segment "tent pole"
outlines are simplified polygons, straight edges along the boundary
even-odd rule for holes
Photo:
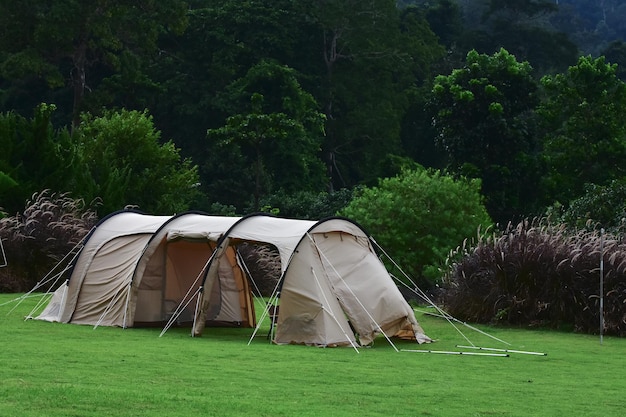
[[[263,321],[269,314],[269,310],[272,305],[278,300],[278,295],[273,293],[268,302],[269,303],[265,303],[262,315],[261,316],[257,323],[257,325],[250,338],[247,345],[250,345],[252,341],[255,337],[258,332],[259,331]]]
[[[334,313],[330,310],[326,310],[322,304],[322,310],[327,311],[333,319],[343,333],[347,340],[349,340],[351,345],[356,352],[360,353],[356,345],[351,339],[343,327],[342,327]],[[312,266],[311,271],[319,288],[323,298],[326,305],[330,305],[325,295],[318,278]]]
[[[460,321],[452,316],[449,316],[450,319],[455,321],[461,324],[470,329],[499,342],[510,346],[510,343],[498,338],[483,331],[465,322]],[[415,309],[417,311],[427,315],[432,315],[432,316],[446,319],[446,316],[442,315]]]
[[[436,354],[461,355],[466,356],[479,356],[502,357],[509,357],[509,355],[505,353],[488,353],[472,352],[452,351],[448,351],[426,350],[418,350],[402,349],[402,352],[427,353]]]
[[[45,293],[43,295],[37,303],[25,318],[25,320],[30,319],[35,315],[37,310],[44,304],[49,301],[52,296],[51,294],[53,293],[52,288],[56,288],[55,287],[58,281],[61,277],[65,271],[65,270],[59,273],[53,277],[54,279],[53,283],[51,284],[50,289]],[[15,307],[8,312],[11,313],[22,301],[20,301]],[[31,291],[20,298],[24,298],[24,297],[29,295],[33,292]],[[51,280],[48,280],[41,285],[43,285]]]
[[[196,305],[194,313],[194,320],[193,318],[191,337],[195,337],[195,330],[194,332],[196,325],[198,316],[200,312],[200,301],[202,297],[202,295],[204,291],[204,286],[200,286],[197,295]]]
[[[601,228],[600,233],[600,284],[599,317],[599,322],[600,330],[599,328],[600,340],[600,345],[604,344],[603,343],[604,319],[604,265],[604,228]]]
[[[164,328],[159,335],[161,338],[173,324],[175,320],[179,317],[183,310],[190,304],[193,299],[199,292],[201,288],[198,288],[190,297],[188,292],[185,296],[174,312]],[[192,331],[193,333],[193,328]]]
[[[122,328],[127,328],[127,319],[128,309],[130,302],[132,284],[132,280],[131,283],[128,284],[128,288],[126,300],[124,310],[124,315],[123,324]]]
[[[111,310],[111,309],[116,302],[122,297],[124,293],[123,289],[118,289],[118,290],[114,297],[113,296],[104,311],[100,316],[93,328],[94,330],[101,325],[102,322],[106,316]],[[127,284],[128,287],[131,284]]]
[[[0,267],[5,267],[8,265],[8,261],[6,256],[2,241],[1,237],[0,239],[0,252],[2,256],[2,263],[0,263]]]
[[[488,351],[499,352],[512,353],[532,355],[541,356],[547,356],[547,353],[527,351],[505,349],[489,348],[485,347],[467,346],[457,345],[458,348],[471,349]]]
[[[238,248],[236,252],[238,262],[244,269],[248,277],[250,278],[256,291],[255,297],[263,306],[264,311],[257,323],[253,332],[249,340],[247,345],[250,345],[252,341],[260,329],[263,321],[269,312],[270,305],[275,302],[278,298],[278,290],[280,283],[282,279],[282,274],[274,288],[270,297],[269,302],[265,302],[260,290],[246,263],[240,253]]]
[[[198,287],[198,289],[191,294],[193,288],[199,281],[207,267],[215,256],[217,249],[211,253],[211,255],[199,272],[196,278],[189,288],[167,323],[166,325],[158,337],[162,337],[171,326],[175,320],[179,317],[182,312],[189,304],[195,295],[199,293],[204,287],[202,285]],[[195,326],[196,315],[194,315],[194,326],[192,329],[192,338]],[[185,302],[189,296],[189,301]],[[185,303],[182,309],[181,306]],[[200,298],[198,297],[198,303]]]

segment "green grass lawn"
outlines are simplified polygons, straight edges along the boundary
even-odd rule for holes
[[[382,338],[377,339],[373,347],[356,351],[350,348],[324,348],[270,345],[265,338],[267,328],[248,345],[251,329],[207,329],[202,338],[190,338],[188,329],[172,329],[159,339],[160,329],[126,329],[82,326],[22,320],[37,300],[29,299],[8,316],[11,306],[0,306],[0,416],[274,416],[620,416],[624,414],[624,393],[626,389],[626,339],[606,338],[601,346],[598,337],[548,331],[479,327],[491,334],[511,343],[510,349],[546,352],[547,356],[512,355],[504,358],[479,356],[397,352]],[[418,313],[418,317],[428,335],[439,341],[425,349],[457,351],[456,344],[468,344],[445,320]],[[503,348],[507,347],[468,329],[464,333],[477,345]],[[397,341],[397,349],[424,349],[412,343]],[[0,304],[16,296],[0,293]]]

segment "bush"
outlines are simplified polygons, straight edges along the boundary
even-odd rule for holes
[[[0,237],[3,243],[7,260],[7,266],[0,269],[0,292],[20,292],[30,290],[67,254],[74,248],[96,223],[97,219],[95,212],[87,207],[82,200],[73,199],[66,193],[52,193],[49,189],[33,195],[27,203],[24,211],[14,216],[0,219]]]
[[[95,117],[89,114],[82,114],[81,123],[74,134],[76,145],[82,152],[81,157],[84,173],[80,186],[81,196],[89,200],[100,198],[102,202],[97,211],[102,216],[123,208],[128,205],[135,205],[143,211],[155,214],[169,214],[188,210],[191,203],[199,198],[198,166],[192,164],[190,159],[183,159],[171,140],[161,144],[161,133],[155,129],[152,117],[146,112],[121,110],[117,112],[107,111],[103,117]]]
[[[460,259],[452,264],[444,280],[444,293],[443,302],[448,312],[459,319],[475,322],[549,326],[554,328],[571,327],[580,332],[595,333],[599,331],[599,275],[600,255],[604,250],[604,311],[605,333],[622,336],[626,334],[625,314],[626,286],[626,244],[621,237],[611,234],[603,234],[596,230],[571,232],[565,224],[553,225],[539,219],[533,222],[526,220],[516,225],[509,225],[502,234],[481,238],[473,248],[460,247],[452,256],[462,255]]]
[[[422,170],[405,171],[398,176],[381,180],[377,187],[362,189],[340,214],[355,220],[365,227],[407,274],[418,281],[421,286],[432,286],[440,276],[440,268],[450,250],[456,247],[466,238],[474,235],[479,226],[488,227],[491,221],[481,200],[479,180],[457,180],[438,172]]]

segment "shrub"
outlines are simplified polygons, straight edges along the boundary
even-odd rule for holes
[[[49,189],[33,195],[27,203],[24,211],[13,216],[0,219],[0,237],[3,243],[7,260],[7,266],[0,269],[0,292],[20,292],[29,290],[55,266],[89,231],[95,224],[97,220],[95,212],[87,207],[82,200],[73,199],[66,193],[53,193]]]
[[[625,313],[626,289],[626,244],[621,237],[611,234],[602,234],[597,230],[572,232],[565,224],[552,225],[541,219],[533,221],[525,220],[516,225],[509,225],[501,235],[483,236],[472,248],[460,246],[452,256],[463,256],[457,261],[452,263],[444,279],[444,291],[443,302],[448,312],[459,319],[481,323],[495,322],[520,325],[543,325],[558,328],[565,326],[581,332],[596,333],[599,328],[599,277],[600,253],[604,252],[604,321],[606,334],[626,335]]]
[[[491,221],[481,200],[479,180],[457,180],[439,172],[423,170],[404,171],[398,176],[381,180],[377,187],[362,189],[340,214],[355,220],[365,227],[408,275],[416,279],[420,285],[433,285],[440,274],[439,266],[444,262],[449,251],[457,246],[466,238],[473,235],[479,226],[488,227]]]
[[[121,209],[128,205],[135,205],[143,211],[158,214],[169,214],[187,210],[192,202],[199,198],[198,168],[188,159],[183,159],[172,141],[161,141],[161,133],[155,129],[152,117],[146,112],[121,110],[116,112],[106,111],[103,117],[95,117],[89,114],[83,114],[81,121],[74,134],[76,145],[81,151],[81,159],[84,171],[80,186],[81,196],[88,201],[98,198],[103,202],[97,209],[101,216]]]

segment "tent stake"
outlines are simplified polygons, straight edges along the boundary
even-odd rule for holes
[[[467,346],[457,345],[456,347],[460,348],[471,349],[490,351],[497,352],[515,353],[522,354],[542,356],[547,356],[547,353],[527,351],[516,350],[506,349],[491,348],[483,347],[471,346]]]
[[[503,357],[509,357],[509,355],[505,353],[489,353],[473,352],[451,351],[424,350],[415,350],[403,349],[400,351],[405,352],[423,353],[442,354],[457,355],[480,356]]]

